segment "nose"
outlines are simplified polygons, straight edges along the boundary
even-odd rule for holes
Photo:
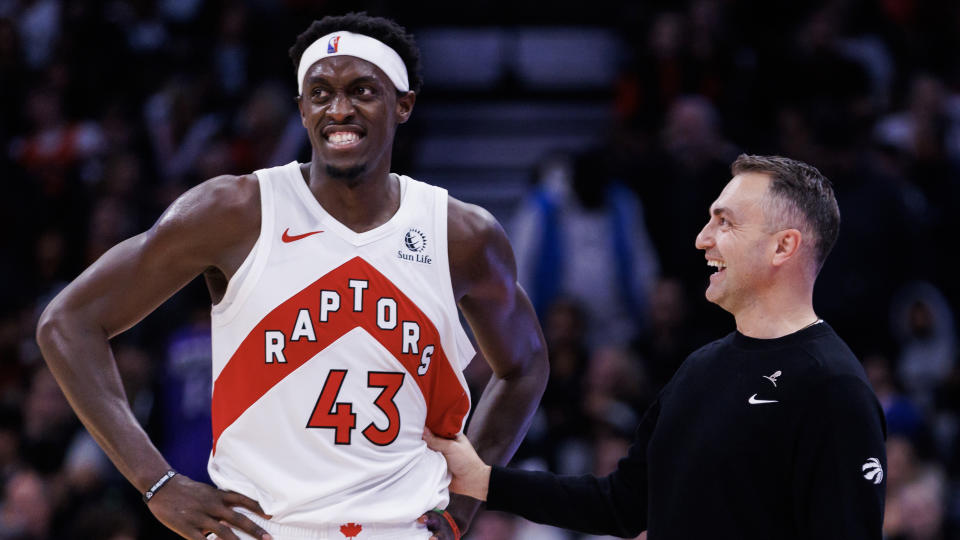
[[[326,113],[329,116],[336,122],[342,122],[351,117],[352,117],[355,111],[352,101],[344,94],[338,91],[332,98]]]
[[[698,249],[705,250],[713,246],[714,240],[709,220],[708,222],[697,235],[695,239],[695,247]]]

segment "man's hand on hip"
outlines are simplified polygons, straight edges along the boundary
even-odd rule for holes
[[[155,517],[171,530],[188,540],[205,540],[207,534],[214,533],[220,540],[239,540],[238,536],[233,532],[233,528],[240,530],[260,540],[273,540],[268,533],[248,518],[233,508],[242,507],[263,517],[269,519],[257,502],[239,493],[219,490],[210,485],[197,482],[178,474],[174,477],[149,500],[148,507]]]

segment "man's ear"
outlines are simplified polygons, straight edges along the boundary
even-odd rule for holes
[[[802,234],[798,229],[786,229],[776,233],[775,236],[777,242],[773,257],[772,264],[775,266],[780,266],[793,257],[798,253],[803,241]]]
[[[415,104],[416,98],[416,93],[413,91],[409,91],[402,95],[398,95],[396,106],[396,111],[398,123],[401,124],[406,123],[409,119]]]

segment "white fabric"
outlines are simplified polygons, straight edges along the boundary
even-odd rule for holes
[[[325,524],[308,527],[295,527],[275,524],[273,520],[266,520],[241,507],[235,507],[236,511],[246,516],[270,534],[274,540],[345,540],[350,537],[359,540],[427,540],[433,536],[426,526],[415,522],[398,525],[383,525],[367,522],[355,523],[352,531],[345,528],[349,524]],[[259,540],[237,529],[232,530],[241,540]],[[217,540],[216,534],[210,534],[207,540]],[[356,536],[346,536],[355,532]]]
[[[318,61],[324,58],[332,56],[351,56],[365,60],[380,68],[388,77],[399,92],[405,92],[409,91],[408,75],[403,61],[397,52],[379,40],[362,34],[358,34],[346,31],[339,31],[324,36],[312,43],[302,54],[298,70],[298,91],[302,93],[304,78],[309,68]]]
[[[207,470],[219,488],[240,492],[259,502],[273,524],[293,527],[338,526],[347,523],[408,525],[428,509],[447,506],[449,477],[443,457],[427,448],[421,436],[429,414],[444,414],[419,385],[432,373],[420,378],[408,362],[432,344],[437,348],[429,370],[444,368],[447,376],[433,391],[463,391],[462,403],[469,409],[469,393],[462,371],[475,353],[461,325],[450,279],[446,232],[448,198],[445,190],[403,176],[391,175],[401,185],[401,204],[394,217],[369,232],[355,233],[326,212],[308,189],[297,161],[283,166],[257,171],[261,196],[261,233],[253,249],[229,283],[223,300],[212,309],[214,401],[214,433],[217,438],[217,405],[238,400],[249,382],[284,369],[293,370],[264,392],[219,434]],[[346,372],[334,403],[349,405],[356,419],[347,444],[336,444],[338,429],[310,426],[322,390],[335,370]],[[371,423],[381,430],[392,423],[375,403],[382,390],[369,384],[371,374],[406,373],[393,401],[399,411],[399,430],[395,439],[384,445],[374,444],[363,432]],[[394,296],[407,313],[398,308],[397,329],[387,331],[362,326],[333,328],[352,317],[367,317],[384,296]],[[420,321],[419,351],[402,354],[401,327],[413,320]],[[284,364],[266,354],[265,333],[283,333],[287,347]],[[371,280],[360,301],[362,310],[355,310],[356,293],[343,288],[346,278]],[[339,307],[320,318],[323,293],[341,287]],[[308,311],[314,335],[297,340],[299,311]],[[295,362],[296,348],[330,340],[330,344],[305,353],[302,365]],[[231,373],[242,375],[229,387]],[[437,361],[442,350],[448,364]],[[413,305],[422,315],[410,316]]]

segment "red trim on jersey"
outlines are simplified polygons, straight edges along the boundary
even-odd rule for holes
[[[223,431],[275,385],[322,350],[354,328],[362,328],[395,356],[418,386],[427,404],[426,426],[439,435],[452,438],[461,430],[463,420],[469,411],[469,399],[442,347],[439,333],[432,321],[392,282],[362,258],[355,257],[320,278],[276,307],[260,321],[241,343],[215,381],[212,400],[213,453]],[[420,354],[401,354],[403,321],[416,321],[420,327],[420,353],[427,344],[434,344],[435,348],[427,373],[421,377],[417,372],[420,362]],[[285,363],[265,363],[265,332],[269,330],[282,330],[286,336]],[[396,327],[390,331],[378,328],[376,303],[380,297],[390,297],[397,301]],[[317,339],[311,342],[304,338],[294,342],[290,340],[299,309],[310,308]],[[329,313],[328,322],[318,322],[320,290],[336,290],[340,296],[340,310]],[[363,309],[359,312],[353,312],[354,290],[348,286],[351,279],[367,280],[368,286],[363,292]]]

